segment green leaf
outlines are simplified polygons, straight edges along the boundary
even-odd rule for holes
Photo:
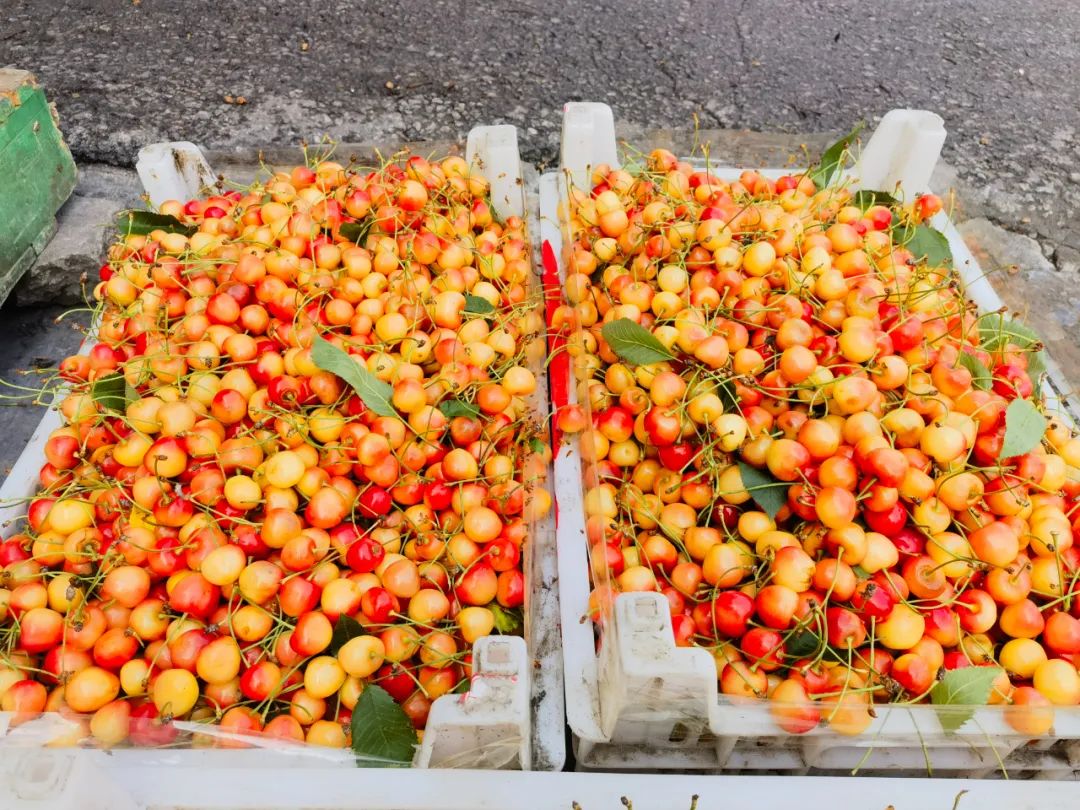
[[[369,760],[372,766],[390,765],[407,766],[411,764],[418,738],[412,723],[401,707],[383,688],[370,683],[365,685],[353,709],[351,724],[352,749],[361,761],[357,764],[365,765],[364,760]]]
[[[326,654],[335,656],[342,646],[352,639],[364,635],[366,631],[357,620],[345,614],[341,614],[334,623],[331,643]]]
[[[1011,343],[1020,347],[1028,353],[1027,372],[1033,384],[1035,394],[1037,399],[1041,388],[1040,380],[1047,370],[1045,353],[1042,349],[1043,343],[1038,334],[1028,326],[1016,320],[1008,319],[1001,313],[992,313],[979,319],[979,331],[982,347],[989,352],[998,351]]]
[[[452,694],[463,694],[469,691],[471,684],[470,678],[462,678],[451,691]]]
[[[621,318],[605,324],[601,331],[604,339],[619,358],[633,365],[648,365],[659,362],[675,359],[673,354],[648,330],[628,318]]]
[[[723,404],[726,413],[730,413],[737,412],[739,403],[734,386],[728,381],[722,381],[717,383],[716,392]]]
[[[1002,313],[993,313],[980,318],[979,325],[980,340],[984,349],[988,351],[997,351],[1012,343],[1029,352],[1027,371],[1033,382],[1046,371],[1045,353],[1042,349],[1043,343],[1038,334],[1028,326],[1016,320],[1006,319]]]
[[[339,235],[350,241],[362,246],[373,224],[373,219],[367,219],[362,221],[346,222],[340,225],[338,231]]]
[[[993,682],[1000,674],[1002,670],[996,667],[972,666],[947,671],[944,677],[931,688],[930,696],[932,705],[958,707],[939,713],[939,720],[945,732],[953,732],[957,730],[972,717],[976,708],[987,704],[991,693]]]
[[[997,351],[1011,343],[1027,349],[1043,344],[1038,334],[1024,323],[1011,319],[1007,320],[1001,312],[987,314],[979,319],[979,333],[982,346],[986,351]]]
[[[999,460],[1025,454],[1038,447],[1046,431],[1046,419],[1031,400],[1017,398],[1010,403],[1006,410],[1006,430],[1001,450],[998,456]]]
[[[547,449],[548,445],[541,439],[537,437],[533,437],[528,444],[533,453],[542,453]]]
[[[483,315],[491,313],[495,311],[495,306],[488,300],[480,296],[468,294],[465,296],[466,302],[464,313],[466,314]]]
[[[391,401],[393,391],[392,386],[376,377],[370,372],[356,363],[349,354],[316,335],[312,348],[312,360],[318,368],[333,373],[352,387],[356,393],[369,409],[381,416],[399,416]]]
[[[132,235],[148,235],[155,230],[161,230],[172,233],[179,233],[190,236],[198,230],[197,226],[185,224],[175,217],[150,211],[132,210],[120,211],[117,217],[117,227],[122,233]]]
[[[864,127],[864,122],[859,122],[849,133],[826,149],[818,165],[810,170],[808,174],[819,190],[831,184],[837,174],[842,170],[844,157],[851,144]]]
[[[868,190],[864,189],[856,192],[852,199],[851,204],[856,206],[865,211],[871,207],[878,205],[886,206],[891,208],[899,203],[896,197],[887,192],[874,190]]]
[[[872,575],[867,571],[857,564],[851,567],[853,571],[856,575],[859,580],[869,579]]]
[[[907,248],[912,254],[916,261],[924,261],[932,267],[951,266],[953,259],[947,238],[940,232],[925,224],[920,224],[915,226],[897,226],[892,233],[894,242]]]
[[[494,616],[494,626],[497,632],[501,634],[515,634],[522,628],[522,613],[520,609],[507,609],[493,602],[487,606],[492,612]]]
[[[480,415],[480,410],[475,404],[457,399],[444,400],[438,404],[438,408],[447,419],[463,416],[475,418]]]
[[[90,393],[92,401],[105,410],[117,413],[124,413],[128,405],[139,399],[139,394],[127,381],[124,375],[119,372],[114,372],[97,379],[92,383]]]
[[[776,480],[768,473],[750,465],[741,459],[738,464],[743,485],[757,504],[764,511],[773,519],[787,501],[788,484]]]
[[[961,352],[958,361],[959,365],[968,370],[972,377],[972,384],[976,387],[982,390],[990,390],[993,380],[991,372],[987,368],[975,355],[968,352]]]
[[[785,655],[795,658],[805,658],[813,655],[821,649],[821,638],[810,630],[804,629],[792,634],[786,642],[784,649]]]
[[[1040,380],[1047,370],[1045,359],[1046,355],[1044,351],[1039,350],[1031,352],[1028,358],[1028,363],[1027,372],[1033,384],[1033,392],[1036,398],[1040,398],[1040,393],[1041,387]]]

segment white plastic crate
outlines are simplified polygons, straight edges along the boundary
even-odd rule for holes
[[[787,735],[776,726],[765,703],[735,706],[719,692],[714,661],[708,650],[675,646],[667,600],[658,593],[619,594],[599,640],[587,613],[590,589],[588,549],[584,526],[583,469],[577,441],[567,441],[555,457],[560,585],[568,717],[578,769],[610,770],[699,770],[732,773],[927,775],[988,776],[1075,778],[1080,772],[1080,709],[1057,709],[1052,739],[1027,740],[1005,724],[1001,707],[982,707],[957,733],[945,734],[936,708],[926,705],[898,708],[876,705],[877,718],[863,734],[847,738],[821,727],[803,735]],[[895,110],[886,115],[863,148],[858,165],[850,174],[863,188],[891,190],[899,186],[908,199],[926,191],[946,135],[940,116],[925,111]],[[565,107],[562,141],[562,173],[547,173],[541,177],[541,237],[545,242],[545,259],[559,261],[559,281],[565,282],[560,214],[569,187],[589,188],[592,165],[619,165],[612,112],[605,104],[571,103]],[[951,221],[941,212],[931,223],[945,234],[967,293],[985,313],[1004,307]],[[1066,389],[1057,366],[1049,361],[1049,378],[1044,390],[1049,408],[1074,421],[1060,396]],[[709,170],[723,180],[736,180],[742,170],[710,162]],[[773,178],[792,172],[788,169],[765,169],[762,173]],[[566,393],[569,403],[578,402],[573,382]]]
[[[408,783],[419,768],[561,770],[566,759],[560,639],[556,609],[558,597],[553,514],[534,525],[526,548],[525,571],[529,589],[524,637],[490,636],[474,644],[474,674],[468,693],[442,696],[433,702],[422,743],[414,757],[412,774],[365,768],[366,778]],[[8,715],[0,715],[0,808],[62,808],[170,806],[170,793],[153,791],[156,780],[143,783],[153,801],[134,803],[115,791],[116,783],[146,772],[151,765],[216,773],[225,781],[239,769],[249,769],[255,794],[264,788],[268,768],[288,768],[291,779],[312,786],[317,802],[336,794],[326,783],[329,774],[345,777],[357,767],[351,753],[306,746],[286,747],[254,736],[243,741],[259,750],[170,749],[162,750],[120,749],[106,753],[83,749],[57,751],[45,746],[63,733],[66,721],[53,713],[11,729]],[[469,131],[465,159],[479,166],[490,182],[493,207],[498,216],[525,216],[535,242],[538,229],[535,196],[526,193],[514,126],[481,126]],[[200,149],[189,142],[155,144],[140,150],[136,167],[150,201],[156,206],[168,199],[192,199],[216,179]],[[36,492],[44,445],[50,433],[62,424],[58,411],[49,408],[0,489],[0,537],[17,532],[29,498]],[[548,415],[547,380],[541,351],[533,361],[539,385],[530,403],[542,420]],[[256,806],[270,806],[278,799],[267,789]],[[93,342],[87,340],[81,350],[88,351]],[[190,731],[206,729],[192,724]]]

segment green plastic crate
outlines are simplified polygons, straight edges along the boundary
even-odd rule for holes
[[[70,152],[57,127],[55,112],[29,72],[0,68],[0,304],[5,299],[51,238],[56,228],[56,212],[72,193],[76,183],[76,169]]]

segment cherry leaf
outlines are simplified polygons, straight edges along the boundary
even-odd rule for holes
[[[803,658],[815,655],[821,648],[821,638],[810,630],[804,629],[793,633],[784,646],[785,654],[797,658]]]
[[[412,723],[400,705],[381,687],[367,682],[354,707],[351,722],[352,751],[358,756],[358,765],[376,767],[407,767],[411,765],[418,739]]]
[[[976,387],[982,390],[990,390],[993,380],[992,374],[989,370],[975,355],[968,352],[961,352],[958,361],[959,365],[968,370],[972,377],[972,384]]]
[[[114,372],[99,378],[91,384],[90,395],[93,402],[105,410],[117,413],[124,413],[128,405],[139,399],[139,394],[127,381],[123,373],[119,372]]]
[[[369,409],[381,416],[399,416],[392,403],[393,387],[379,379],[365,368],[357,364],[349,354],[317,335],[313,342],[311,356],[316,366],[322,370],[331,372],[350,385]]]
[[[339,227],[338,232],[340,236],[353,242],[358,245],[362,245],[373,224],[373,219],[367,219],[363,221],[359,221],[342,223]]]
[[[501,634],[516,634],[522,625],[522,615],[520,609],[510,609],[504,608],[496,603],[491,603],[488,607],[492,612],[494,616],[494,626],[497,632]]]
[[[992,352],[997,351],[1010,344],[1017,345],[1028,354],[1027,372],[1033,384],[1035,395],[1039,395],[1041,377],[1047,370],[1043,341],[1036,332],[1021,322],[1006,318],[1001,312],[985,315],[979,321],[979,336],[984,350]]]
[[[864,127],[864,122],[859,122],[850,132],[825,150],[818,165],[809,171],[808,175],[819,190],[829,186],[843,167],[844,158],[850,146]]]
[[[999,460],[1006,459],[1025,454],[1038,447],[1046,431],[1046,419],[1031,400],[1017,398],[1010,403],[1006,410],[1006,430],[1001,450],[998,456]]]
[[[898,200],[892,194],[882,191],[862,189],[856,192],[852,198],[851,203],[864,211],[873,206],[880,205],[888,207],[892,207],[898,204]]]
[[[327,651],[327,655],[334,655],[351,639],[364,635],[366,631],[356,619],[346,614],[341,614],[334,623],[333,628],[331,643]]]
[[[495,311],[495,306],[485,298],[475,295],[468,294],[465,296],[466,300],[464,314],[485,315]]]
[[[923,262],[932,267],[952,266],[953,259],[947,238],[940,232],[923,223],[913,227],[908,225],[899,226],[893,230],[893,240],[910,251],[916,261]]]
[[[753,499],[774,521],[777,514],[787,501],[788,484],[776,480],[769,473],[752,466],[745,462],[740,460],[738,464],[743,486]]]
[[[169,233],[180,233],[190,237],[198,230],[197,226],[185,224],[173,216],[150,211],[135,210],[121,211],[117,216],[117,224],[118,230],[127,235],[139,235],[146,236],[156,230],[160,230]]]
[[[451,691],[452,694],[464,694],[469,691],[471,684],[470,678],[462,678]]]
[[[936,706],[946,706],[951,708],[938,712],[939,721],[946,732],[955,732],[973,716],[977,707],[987,704],[990,696],[994,681],[1002,671],[999,667],[971,666],[947,671],[942,679],[933,686],[930,693],[931,703]]]
[[[738,412],[739,400],[734,387],[729,381],[722,381],[717,383],[716,392],[723,404],[726,413],[733,413]]]
[[[979,321],[979,336],[985,350],[992,352],[1001,349],[1011,342],[1025,349],[1029,349],[1037,345],[1041,345],[1041,340],[1036,332],[1026,325],[1013,319],[1006,319],[1000,311],[983,316]]]
[[[605,324],[601,331],[604,339],[619,358],[633,365],[646,365],[675,359],[673,354],[648,330],[628,318],[621,318]]]
[[[474,418],[480,416],[480,409],[474,404],[458,399],[450,399],[441,401],[438,405],[438,408],[447,419],[463,416]]]

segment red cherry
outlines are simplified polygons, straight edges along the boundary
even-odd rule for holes
[[[672,625],[676,646],[683,647],[688,647],[692,645],[693,637],[695,634],[695,625],[693,620],[689,615],[683,614],[679,614],[672,617]]]
[[[850,601],[852,607],[866,619],[876,619],[882,622],[886,619],[894,607],[896,599],[889,590],[873,580],[869,579],[860,581],[853,596]]]
[[[874,229],[880,231],[888,229],[892,222],[893,218],[893,214],[886,206],[872,206],[866,213]]]
[[[899,503],[890,508],[882,511],[864,510],[863,516],[867,524],[872,530],[891,538],[897,536],[906,522],[907,514],[904,508]]]
[[[388,515],[393,505],[393,499],[387,491],[377,486],[372,486],[361,493],[357,501],[357,508],[362,515],[369,518],[375,518]]]
[[[1033,391],[1033,384],[1027,372],[1013,364],[995,366],[992,373],[993,379],[992,390],[1007,400],[1019,398],[1031,398]]]
[[[451,504],[453,495],[453,489],[448,485],[441,481],[434,481],[426,486],[424,494],[424,501],[427,506],[434,511],[438,512],[448,508]]]
[[[771,671],[780,667],[783,661],[784,649],[784,637],[779,631],[763,628],[752,628],[744,634],[740,642],[740,649],[747,658],[751,665],[756,664],[762,671]]]
[[[170,609],[179,614],[188,614],[201,618],[207,618],[217,606],[220,599],[221,592],[219,587],[208,582],[199,572],[189,572],[173,586],[169,601]]]
[[[935,194],[925,194],[917,197],[914,206],[916,216],[921,221],[928,220],[942,210],[943,206],[942,198]]]
[[[377,624],[387,624],[391,619],[393,614],[399,611],[400,606],[396,597],[381,587],[373,587],[366,591],[361,598],[361,611],[370,623]]]
[[[149,701],[132,709],[130,717],[129,735],[132,743],[139,746],[158,747],[170,744],[178,737],[179,733],[171,721],[165,721],[161,718],[155,705]]]
[[[680,443],[671,445],[659,447],[658,452],[660,461],[666,468],[677,472],[685,469],[693,460],[696,450],[695,446],[689,443]]]
[[[233,542],[241,548],[247,556],[262,560],[270,554],[270,549],[263,541],[258,527],[244,525],[237,528],[233,534]]]
[[[903,556],[918,556],[923,554],[925,546],[925,537],[916,530],[910,527],[904,527],[890,537],[891,540],[896,547],[899,553]]]
[[[364,537],[349,545],[346,554],[345,560],[350,569],[359,573],[370,573],[377,568],[385,556],[385,549],[381,544],[370,538]]]
[[[299,379],[288,375],[280,375],[270,380],[267,386],[267,394],[272,402],[282,408],[291,410],[297,408],[305,397],[304,387]]]
[[[644,416],[644,426],[651,443],[658,447],[674,444],[682,430],[680,419],[675,413],[654,405]]]
[[[776,192],[779,194],[785,191],[797,188],[800,181],[799,178],[789,175],[784,175],[776,180]]]
[[[889,333],[892,339],[894,349],[898,352],[903,352],[912,349],[921,344],[924,334],[924,324],[918,317],[912,314],[902,320],[898,320],[893,326],[889,327]]]
[[[943,668],[948,671],[951,670],[965,668],[973,665],[964,651],[956,650],[945,652],[943,659]]]
[[[5,568],[13,563],[29,559],[31,555],[23,546],[21,542],[15,539],[11,539],[0,544],[0,568]]]
[[[743,635],[754,610],[754,601],[747,595],[739,591],[726,591],[717,595],[712,604],[712,625],[715,632],[733,638]]]
[[[510,539],[499,537],[487,544],[484,548],[485,555],[494,570],[501,573],[514,569],[520,561],[521,555],[519,547]]]
[[[859,647],[866,638],[866,628],[861,618],[852,611],[842,607],[830,607],[825,610],[828,644],[841,650]]]
[[[497,586],[497,600],[502,607],[513,608],[523,606],[525,598],[525,581],[524,574],[518,569],[512,569],[499,574]]]
[[[400,703],[410,696],[417,688],[415,680],[406,670],[399,666],[386,664],[376,672],[373,682],[385,690],[396,701]]]

